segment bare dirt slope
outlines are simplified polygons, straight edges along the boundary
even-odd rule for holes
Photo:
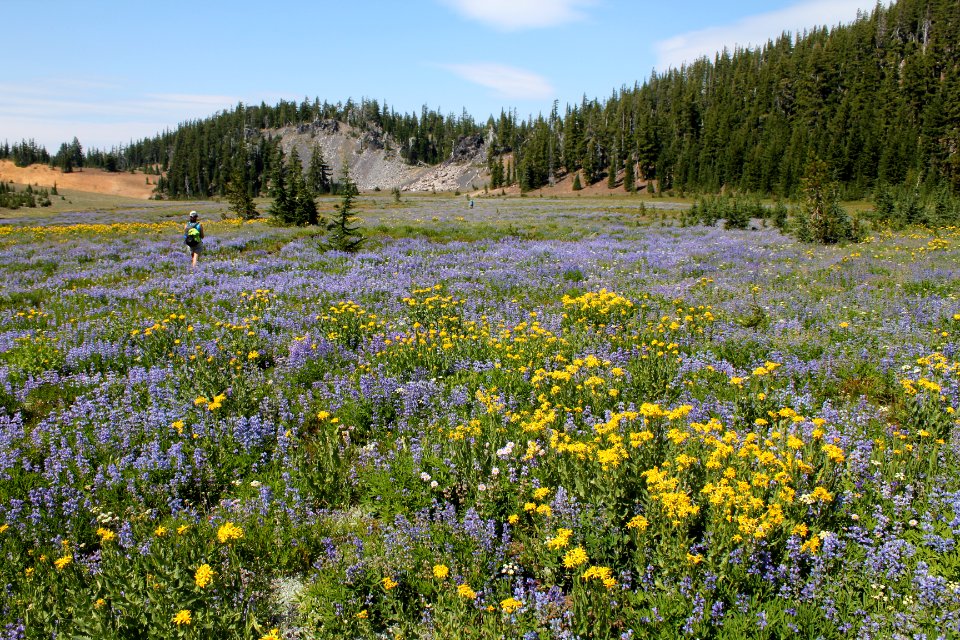
[[[155,187],[156,176],[146,176],[141,173],[132,173],[124,172],[112,173],[97,169],[88,169],[66,173],[46,165],[37,164],[26,167],[18,167],[10,160],[0,160],[0,180],[21,185],[29,185],[51,188],[55,183],[58,188],[143,199],[149,199]]]

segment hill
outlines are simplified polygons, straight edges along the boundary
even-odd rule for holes
[[[0,160],[0,181],[11,182],[20,185],[30,185],[50,188],[55,185],[60,189],[70,189],[78,191],[143,199],[149,199],[153,194],[157,177],[147,176],[139,172],[110,172],[97,168],[90,168],[65,174],[61,170],[42,164],[35,164],[25,167],[19,167],[9,160]]]

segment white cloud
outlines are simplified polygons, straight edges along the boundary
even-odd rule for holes
[[[582,10],[595,4],[597,0],[441,0],[469,19],[477,21],[497,29],[507,31],[526,29],[551,27],[584,19],[585,15]]]
[[[656,65],[657,71],[664,71],[669,67],[679,68],[684,62],[691,62],[702,56],[712,57],[725,48],[732,51],[736,48],[749,48],[763,45],[769,40],[774,40],[785,31],[795,34],[814,27],[849,23],[856,19],[858,11],[870,12],[876,5],[876,0],[806,0],[787,8],[762,14],[746,17],[732,24],[707,28],[682,34],[657,42],[654,46],[657,57]]]
[[[555,90],[547,79],[531,72],[509,66],[492,63],[479,63],[475,64],[457,64],[441,65],[445,69],[470,82],[492,89],[499,98],[533,100],[549,98],[555,96]]]

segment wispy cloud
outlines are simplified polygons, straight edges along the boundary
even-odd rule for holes
[[[780,10],[747,17],[728,25],[717,26],[681,34],[656,43],[655,50],[657,57],[656,68],[661,71],[671,67],[679,68],[684,62],[691,62],[702,56],[710,57],[726,48],[732,51],[736,47],[745,48],[763,45],[770,39],[775,39],[785,31],[795,33],[817,26],[832,26],[853,21],[856,17],[858,10],[870,12],[876,5],[876,0],[807,0]]]
[[[108,148],[153,135],[186,120],[208,117],[218,110],[233,108],[242,98],[236,96],[171,93],[140,93],[124,87],[122,83],[92,79],[49,79],[31,84],[0,83],[0,140],[17,141],[24,138],[32,138],[52,152],[63,142],[77,136],[85,147]]]
[[[467,18],[477,21],[499,30],[508,31],[551,27],[582,20],[587,16],[582,10],[595,4],[597,0],[441,0]]]
[[[525,70],[493,63],[479,63],[475,64],[454,64],[442,65],[443,68],[468,81],[493,90],[499,98],[532,100],[549,98],[555,96],[555,90],[548,80],[542,76]]]

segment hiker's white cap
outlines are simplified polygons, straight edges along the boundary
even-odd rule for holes
[[[196,211],[190,211],[190,216],[194,216],[198,214],[197,213]]]

